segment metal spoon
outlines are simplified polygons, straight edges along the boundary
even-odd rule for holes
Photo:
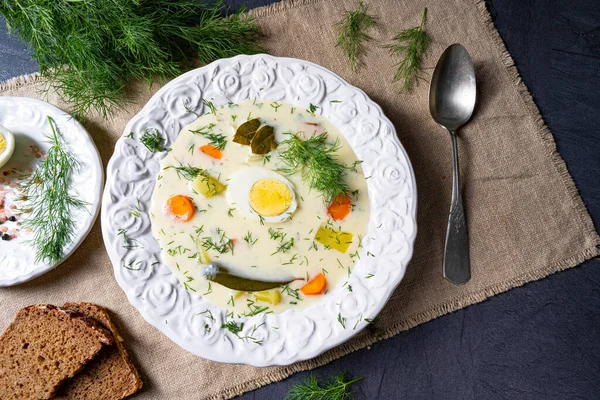
[[[449,281],[455,284],[463,284],[469,281],[471,277],[469,257],[469,249],[467,227],[465,221],[460,185],[458,156],[456,134],[457,130],[470,119],[474,109],[476,97],[476,85],[474,69],[471,58],[466,49],[460,44],[453,44],[447,48],[441,56],[433,73],[429,95],[429,106],[431,115],[436,122],[447,130],[451,137],[453,173],[452,199],[446,239],[444,261],[444,277]]]

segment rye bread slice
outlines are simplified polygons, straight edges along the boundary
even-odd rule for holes
[[[123,340],[111,319],[107,310],[98,305],[90,303],[67,303],[62,307],[95,320],[111,331],[115,341],[113,345],[105,347],[96,358],[86,365],[84,369],[71,379],[64,383],[57,393],[56,399],[116,400],[120,400],[138,391],[142,385],[142,381],[123,344]]]
[[[96,322],[69,311],[63,310],[51,305],[33,305],[21,309],[0,338],[0,391],[2,399],[50,399],[64,380],[73,376],[107,344],[112,344],[113,339],[110,333]]]

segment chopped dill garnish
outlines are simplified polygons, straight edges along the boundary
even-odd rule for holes
[[[64,250],[71,242],[75,234],[74,212],[85,207],[86,203],[74,196],[71,191],[70,183],[73,172],[79,169],[80,164],[67,149],[63,142],[55,122],[52,118],[48,116],[48,121],[53,134],[48,136],[50,147],[45,158],[28,178],[22,186],[24,203],[22,209],[30,210],[30,214],[25,217],[22,222],[24,228],[31,228],[34,237],[29,242],[35,249],[35,262],[42,262],[55,263],[61,260],[64,255]]]
[[[227,322],[222,324],[220,328],[225,329],[236,335],[242,331],[244,326],[244,323],[242,322],[239,324],[234,321],[229,321]]]
[[[217,242],[210,237],[203,237],[201,241],[202,247],[206,250],[214,250],[221,254],[231,251],[232,255],[234,251],[234,244],[232,240],[228,238],[223,230],[218,229],[217,231],[220,236]]]
[[[228,211],[228,216],[232,218],[233,216],[233,211],[237,209],[235,207],[233,208],[229,208]]]
[[[280,230],[272,228],[269,228],[268,231],[269,234],[271,239],[276,240],[280,240],[278,241],[282,242],[287,234],[283,232]]]
[[[338,162],[335,153],[341,147],[338,139],[331,143],[327,143],[327,132],[302,140],[296,135],[290,133],[290,138],[280,143],[281,149],[279,154],[280,160],[287,166],[279,170],[289,176],[300,170],[302,171],[302,179],[307,182],[310,188],[318,191],[326,204],[330,204],[337,195],[349,195],[349,188],[345,181],[347,169],[345,165]]]
[[[247,317],[254,316],[267,311],[269,308],[269,306],[256,306],[254,300],[248,298],[247,302],[247,306],[249,310],[249,312],[244,312],[243,315]]]
[[[336,47],[341,47],[344,51],[348,59],[353,70],[356,71],[362,63],[362,58],[366,52],[364,43],[372,38],[365,32],[368,28],[376,24],[374,16],[370,15],[366,12],[366,8],[361,0],[358,4],[358,7],[353,11],[346,11],[342,19],[334,25],[338,32],[338,36],[336,42]]]
[[[310,103],[309,109],[306,110],[307,112],[313,116],[315,116],[315,114],[316,110],[320,107],[313,105],[315,104]]]
[[[248,231],[246,235],[246,236],[243,237],[243,240],[247,242],[250,247],[254,245],[258,240],[258,238],[254,238],[252,232]]]
[[[293,247],[294,243],[294,239],[292,238],[290,238],[290,240],[286,242],[282,242],[278,248],[275,252],[270,255],[273,255],[279,253],[285,253],[287,252]]]
[[[427,8],[424,8],[422,15],[421,22],[419,26],[400,31],[394,38],[397,43],[390,44],[386,46],[392,55],[403,58],[398,64],[398,68],[394,76],[394,81],[401,81],[404,89],[408,92],[412,91],[413,84],[417,84],[422,68],[421,64],[423,56],[427,51],[429,44],[429,36],[424,30],[424,25],[426,20]]]
[[[209,144],[214,146],[223,151],[227,143],[226,136],[222,134],[216,133],[210,130],[215,127],[215,124],[211,124],[204,126],[197,130],[190,130],[191,133],[201,135],[205,137],[209,140]]]
[[[164,139],[160,135],[157,129],[153,128],[144,128],[141,136],[139,139],[142,144],[151,152],[155,153],[160,152],[167,150],[162,145]]]
[[[209,113],[216,115],[216,108],[213,103],[205,99],[202,99],[203,104],[209,109]]]
[[[341,316],[341,313],[338,313],[338,317],[337,320],[345,330],[346,327],[345,325],[346,319],[346,318]]]
[[[297,300],[302,301],[302,299],[299,294],[299,289],[293,289],[288,286],[290,285],[286,285],[280,289],[282,294],[286,294],[292,297]]]
[[[203,170],[197,167],[185,166],[181,163],[180,166],[169,166],[164,168],[164,170],[171,169],[175,169],[179,178],[183,178],[187,180],[193,180],[199,175],[203,174]]]
[[[134,217],[139,218],[140,217],[141,209],[141,205],[139,199],[137,199],[137,206],[132,206],[130,210],[130,215]]]
[[[283,104],[276,102],[274,102],[270,103],[270,105],[273,109],[274,107],[275,112],[277,112],[279,107],[283,106],[281,105]]]
[[[200,114],[190,108],[189,109],[188,103],[189,103],[187,99],[183,101],[184,110],[188,113],[191,113],[197,116],[198,117],[200,117]]]

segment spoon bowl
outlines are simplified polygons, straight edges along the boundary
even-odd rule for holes
[[[432,78],[429,96],[429,106],[432,117],[438,124],[450,131],[455,131],[467,122],[471,117],[475,106],[476,96],[476,88],[475,73],[470,55],[464,47],[457,43],[448,47],[441,56],[435,69]]]
[[[443,266],[444,276],[447,280],[455,284],[463,284],[469,281],[471,277],[469,254],[468,234],[461,193],[456,131],[470,119],[474,110],[476,97],[476,86],[474,69],[471,58],[466,49],[461,44],[453,44],[447,48],[441,56],[433,73],[429,95],[429,102],[430,112],[434,120],[448,131],[451,138],[453,174],[452,199],[447,231]]]

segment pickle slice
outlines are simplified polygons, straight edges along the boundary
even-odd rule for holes
[[[254,137],[261,123],[258,118],[255,118],[245,122],[238,127],[232,140],[237,143],[244,145],[249,145]]]
[[[272,289],[286,285],[300,278],[294,278],[284,281],[266,281],[250,279],[231,274],[224,268],[214,263],[209,263],[202,269],[202,275],[208,280],[222,285],[230,289],[247,292],[257,292]]]
[[[273,127],[268,125],[266,125],[257,130],[257,131],[251,142],[251,147],[252,153],[257,154],[266,154],[273,150],[277,148],[277,144],[275,140],[275,135]]]

